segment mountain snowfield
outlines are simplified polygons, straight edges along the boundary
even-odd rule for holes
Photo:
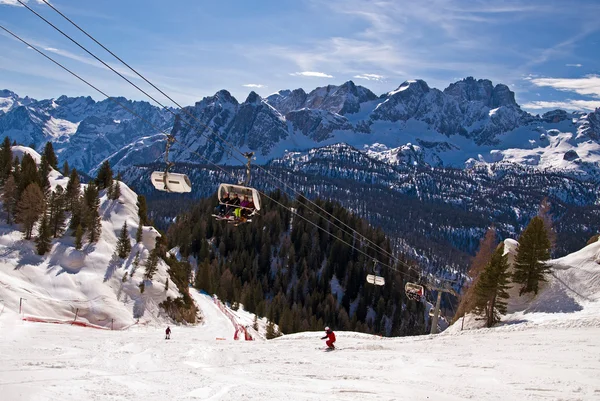
[[[138,289],[143,267],[124,285],[121,280],[125,272],[130,274],[136,249],[145,260],[158,232],[145,226],[143,242],[134,246],[131,257],[124,261],[114,257],[118,232],[126,220],[133,239],[138,222],[135,193],[122,184],[120,200],[111,201],[101,192],[102,236],[97,244],[76,251],[70,237],[53,240],[52,252],[38,257],[31,241],[24,241],[16,226],[0,226],[0,354],[2,399],[13,401],[32,400],[195,400],[313,400],[317,399],[354,400],[374,399],[393,400],[499,400],[528,399],[551,400],[600,400],[600,240],[564,257],[550,261],[552,272],[536,298],[514,297],[501,324],[491,329],[476,328],[482,323],[469,317],[461,328],[461,320],[437,336],[387,338],[351,332],[337,332],[337,351],[326,352],[321,332],[296,333],[265,341],[265,319],[259,320],[259,332],[252,330],[253,316],[242,309],[232,311],[208,295],[190,289],[203,318],[198,325],[172,326],[172,340],[164,341],[164,330],[170,321],[156,307],[167,296],[178,296],[173,283],[166,292],[167,266],[161,262],[155,278],[142,295]],[[46,324],[22,320],[31,317],[54,322],[71,323],[77,314],[77,322],[89,323],[92,327],[81,327],[68,324]],[[233,340],[239,325],[247,326],[255,341]],[[66,185],[66,178],[54,170],[50,177],[51,185]],[[29,151],[38,162],[40,156],[27,148],[14,147],[15,156]],[[505,240],[505,250],[514,256],[516,241]],[[112,328],[116,330],[99,330],[95,327]]]
[[[8,307],[22,303],[22,315],[30,317],[49,318],[71,322],[77,313],[77,321],[103,327],[121,328],[137,323],[144,323],[157,320],[163,322],[158,305],[169,296],[173,298],[181,296],[173,282],[165,292],[168,266],[161,260],[151,284],[147,281],[143,295],[138,287],[142,280],[145,262],[155,245],[155,239],[159,234],[152,226],[143,227],[142,243],[132,245],[130,256],[124,260],[117,257],[116,248],[119,233],[126,220],[133,244],[139,222],[136,194],[121,182],[121,197],[117,200],[108,200],[105,189],[100,192],[100,215],[102,222],[102,231],[99,241],[94,244],[85,243],[81,250],[74,249],[74,237],[66,235],[61,238],[53,239],[51,252],[43,256],[37,255],[34,242],[23,240],[23,235],[16,225],[0,224],[0,297]],[[52,189],[61,184],[65,189],[69,178],[52,169],[49,178]],[[23,153],[28,152],[38,164],[41,156],[30,148],[14,146],[12,155],[22,160]],[[140,258],[140,264],[132,279],[133,262],[138,251]],[[125,273],[128,278],[126,282],[121,282]]]

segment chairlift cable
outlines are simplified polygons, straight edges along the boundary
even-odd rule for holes
[[[210,131],[230,148],[238,152],[240,155],[245,156],[245,153],[238,149],[233,145],[208,126],[203,123],[172,98],[123,60],[96,39],[46,0],[41,0],[48,6],[74,26],[80,31],[114,57],[138,76],[176,105],[183,113],[197,121],[201,125]],[[287,188],[291,190],[296,196],[300,196],[304,198],[310,203],[330,217],[337,221],[352,231],[365,239],[370,244],[372,249],[377,250],[390,258],[403,264],[397,257],[361,234],[305,196],[261,166],[255,166],[274,179],[280,182]],[[143,93],[173,115],[175,115],[172,111],[151,96],[87,49],[62,31],[28,6],[21,0],[16,0],[21,4],[70,40],[93,57]],[[188,126],[197,130],[197,128],[192,126],[184,120]],[[348,233],[346,230],[342,229],[344,232]],[[412,267],[406,265],[409,269]],[[241,160],[234,158],[238,161]]]

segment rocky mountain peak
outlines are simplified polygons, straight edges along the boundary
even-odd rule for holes
[[[493,109],[503,106],[511,106],[518,107],[514,94],[505,84],[499,84],[494,87],[491,81],[487,79],[482,79],[476,80],[472,77],[468,77],[460,81],[450,84],[443,92],[447,95],[454,97],[460,102],[466,102],[477,101],[483,103],[484,106]]]
[[[251,91],[246,99],[244,103],[251,104],[259,104],[262,102],[262,98],[256,93],[257,92]]]

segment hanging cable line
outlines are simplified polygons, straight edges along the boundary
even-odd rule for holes
[[[384,254],[397,263],[405,266],[410,270],[416,270],[414,266],[411,266],[402,260],[396,257],[351,227],[349,226],[291,187],[283,181],[261,166],[256,166],[268,175],[280,182],[287,188],[292,190],[296,195],[303,198],[311,204],[315,206],[326,214],[342,224],[367,242],[367,246]],[[156,99],[113,68],[64,32],[20,0],[16,0],[22,5],[56,30],[98,61],[108,68],[127,82],[170,113],[177,117],[175,113]],[[244,155],[241,151],[232,145],[224,139],[213,130],[187,111],[170,97],[154,85],[95,39],[54,7],[44,1],[47,4],[54,10],[74,25],[81,31],[101,46],[138,75],[179,107],[183,113],[191,117],[207,129],[212,132],[215,136],[228,145],[230,149],[234,150],[238,153]],[[191,128],[197,130],[202,137],[206,135],[184,119],[181,120]],[[336,224],[332,222],[332,225],[342,230],[345,234],[351,234]],[[224,149],[223,145],[213,141],[207,134],[206,138]],[[190,151],[213,164],[210,160],[196,152]],[[349,244],[353,248],[358,250],[370,258],[371,256]],[[382,263],[382,265],[389,267],[398,272],[401,272],[387,264]],[[312,209],[308,209],[321,217],[324,217]],[[243,162],[234,155],[232,155],[238,162]],[[40,53],[47,58],[56,63],[56,62],[44,54]],[[275,186],[281,190],[276,184]],[[105,96],[110,97],[103,93]],[[170,134],[165,135],[170,136]]]
[[[41,0],[48,6],[109,53],[138,76],[176,105],[177,105],[182,112],[196,121],[211,132],[231,149],[244,156],[244,153],[226,140],[211,128],[203,123],[196,117],[190,113],[181,105],[128,64],[64,14],[55,7],[45,0]],[[261,166],[256,166],[265,173],[283,184],[286,188],[291,190],[296,196],[301,197],[333,219],[365,239],[372,249],[376,250],[393,260],[402,263],[403,262],[385,249],[359,233],[354,229],[315,203]],[[166,107],[99,58],[50,22],[32,9],[20,0],[16,0],[21,4],[55,29],[89,54],[119,76],[165,109],[174,114],[171,110]],[[204,134],[184,120],[187,125],[196,130],[202,135]],[[334,223],[335,226],[341,229],[345,233],[349,234],[348,232]],[[236,157],[233,157],[239,162],[242,161]]]

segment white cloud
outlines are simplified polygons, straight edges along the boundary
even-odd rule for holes
[[[250,88],[263,88],[267,86],[260,84],[259,84],[243,84],[242,86]]]
[[[600,76],[596,75],[589,75],[583,78],[541,78],[531,79],[532,83],[537,86],[548,87],[563,91],[575,92],[581,95],[590,95],[596,97],[600,97]]]
[[[535,101],[527,103],[522,105],[522,108],[527,109],[533,110],[546,109],[556,109],[579,110],[588,110],[592,111],[600,107],[600,100],[570,100],[568,99],[564,101]]]
[[[383,79],[385,77],[377,74],[358,74],[360,75],[355,75],[354,78],[359,79],[363,79],[371,81],[371,80],[375,81],[379,81]]]
[[[571,67],[582,67],[582,64],[576,63],[578,64],[566,64],[566,66]]]
[[[333,78],[333,76],[322,72],[307,71],[303,71],[303,72],[290,73],[290,75],[295,76],[313,77],[328,78]]]
[[[18,6],[22,7],[23,6],[16,1],[18,0],[0,0],[0,5],[7,5],[14,6]]]

